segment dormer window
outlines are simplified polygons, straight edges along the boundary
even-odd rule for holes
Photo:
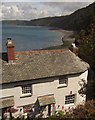
[[[67,87],[68,83],[68,77],[66,76],[61,76],[59,79],[59,86],[57,87]]]

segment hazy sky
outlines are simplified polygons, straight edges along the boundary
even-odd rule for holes
[[[76,10],[84,7],[90,4],[91,3],[93,2],[89,1],[91,2],[4,2],[4,0],[3,1],[0,5],[0,19],[1,19],[7,20],[6,19],[10,20],[8,19],[13,20],[13,19],[20,20],[29,20],[39,18],[51,16],[61,16],[70,14]]]

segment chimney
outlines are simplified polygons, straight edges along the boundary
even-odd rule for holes
[[[7,41],[6,45],[7,47],[7,53],[8,63],[13,63],[13,62],[15,59],[14,51],[14,47],[13,42],[11,38],[8,38]]]
[[[73,48],[72,52],[77,55],[75,56],[78,56],[78,48],[76,47],[77,48]]]
[[[75,54],[76,54],[77,57],[78,55],[78,47],[76,47],[75,43],[72,43],[72,44],[69,49]]]

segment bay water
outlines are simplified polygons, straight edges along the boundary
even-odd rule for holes
[[[23,51],[27,50],[40,49],[48,47],[62,44],[61,37],[62,39],[62,34],[60,32],[56,32],[51,30],[50,31],[48,27],[34,26],[25,26],[9,25],[2,25],[2,50],[3,52],[6,51],[6,46],[7,38],[12,38],[13,42],[15,46],[15,50],[18,51]]]

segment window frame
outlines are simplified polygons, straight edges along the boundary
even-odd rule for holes
[[[68,85],[68,77],[66,76],[60,76],[59,79],[59,83],[58,87],[67,87]]]
[[[28,84],[24,85],[22,85],[21,88],[21,98],[24,97],[28,97],[32,95],[32,85]],[[26,92],[29,91],[31,92]],[[27,88],[28,88],[28,89],[27,90]],[[24,91],[24,89],[25,89],[25,90]]]
[[[65,98],[65,105],[71,104],[75,104],[76,100],[76,94],[68,94],[70,95],[66,95]],[[66,99],[66,97],[67,97],[67,98]]]

